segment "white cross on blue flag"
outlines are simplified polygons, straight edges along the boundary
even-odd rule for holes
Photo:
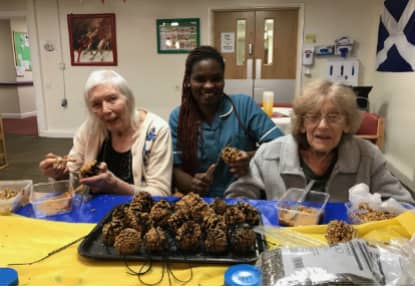
[[[378,35],[377,52],[377,71],[394,72],[406,72],[415,71],[415,0],[384,0],[384,10],[380,20]]]

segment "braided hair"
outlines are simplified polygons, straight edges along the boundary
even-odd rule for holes
[[[194,65],[203,60],[212,59],[216,61],[224,72],[225,70],[225,64],[222,55],[214,48],[210,46],[200,46],[200,47],[193,49],[189,54],[186,60],[184,77],[182,85],[182,93],[180,113],[179,115],[177,133],[177,145],[182,155],[182,167],[184,171],[193,175],[196,171],[198,165],[197,154],[197,149],[199,137],[203,145],[202,129],[200,127],[202,124],[202,114],[197,104],[192,95],[190,82]]]

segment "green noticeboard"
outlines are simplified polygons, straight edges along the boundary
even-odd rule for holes
[[[30,71],[32,68],[30,50],[29,40],[28,33],[24,32],[13,32],[14,47],[15,57],[15,62],[17,67],[24,67],[26,71]]]

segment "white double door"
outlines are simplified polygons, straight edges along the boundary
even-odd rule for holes
[[[258,103],[262,103],[262,93],[266,90],[274,91],[274,102],[283,103],[290,103],[294,96],[296,80],[298,28],[298,8],[286,8],[284,9],[256,10],[236,11],[214,11],[214,40],[215,46],[223,55],[226,63],[225,80],[225,92],[229,94],[242,93],[251,95]]]

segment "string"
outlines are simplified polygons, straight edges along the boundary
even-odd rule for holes
[[[25,263],[13,263],[7,265],[9,266],[28,265],[30,265],[41,262],[42,261],[55,254],[60,252],[85,238],[87,237],[85,236],[83,236],[61,247],[50,252],[45,256],[37,260],[31,262]]]
[[[132,275],[143,275],[149,272],[152,268],[152,263],[151,256],[148,261],[145,262],[144,266],[148,265],[149,266],[146,271],[141,272],[142,269],[140,267],[139,271],[135,271],[128,265],[128,261],[127,261],[124,256],[124,261],[125,265],[129,271],[128,270],[127,274]]]

